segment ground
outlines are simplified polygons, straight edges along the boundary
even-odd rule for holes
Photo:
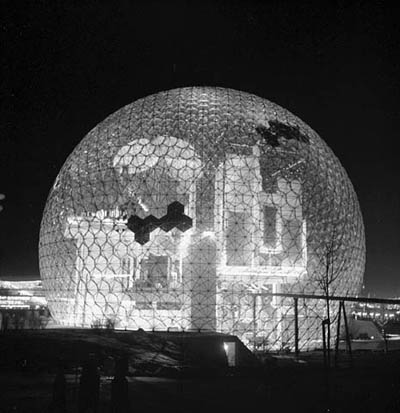
[[[112,376],[107,366],[106,359],[129,356],[128,386],[131,412],[150,412],[155,411],[185,413],[196,412],[237,412],[259,410],[284,413],[289,412],[400,412],[400,352],[366,351],[354,353],[352,359],[344,352],[339,353],[338,365],[328,370],[324,368],[322,353],[318,351],[300,354],[299,360],[292,355],[265,355],[264,362],[254,363],[250,356],[239,358],[241,366],[234,368],[226,367],[210,354],[211,363],[207,363],[206,351],[200,359],[187,343],[179,335],[179,340],[143,332],[123,332],[80,330],[16,330],[0,334],[1,363],[0,378],[0,412],[50,412],[53,384],[58,360],[62,359],[66,363],[67,395],[67,412],[76,412],[80,370],[83,361],[91,352],[99,362],[101,375],[100,412],[111,412],[110,396]]]

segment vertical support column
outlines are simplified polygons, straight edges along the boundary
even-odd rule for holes
[[[351,362],[352,360],[352,354],[351,343],[348,325],[344,301],[341,301],[342,311],[343,309],[343,315],[345,327],[346,339],[347,347],[350,357]]]
[[[284,339],[283,335],[285,329],[283,325],[284,321],[283,318],[283,314],[287,312],[283,310],[283,306],[285,302],[285,297],[273,296],[272,301],[274,304],[275,312],[274,310],[275,316],[274,328],[275,332],[275,341],[274,345],[278,348],[283,348],[284,343]],[[281,292],[281,284],[278,282],[274,282],[272,286],[272,290],[273,294]]]
[[[256,343],[257,329],[256,312],[257,300],[257,296],[255,293],[253,296],[253,353],[256,349]]]
[[[298,297],[295,297],[294,300],[294,313],[295,321],[294,319],[295,325],[294,323],[295,333],[295,355],[297,359],[299,355],[299,334],[298,315]]]
[[[328,365],[327,351],[326,332],[326,320],[323,320],[322,323],[322,328],[323,344],[323,348],[324,364],[324,368],[327,369]]]
[[[342,301],[340,301],[339,304],[339,309],[337,325],[336,341],[335,346],[335,366],[337,366],[338,361],[339,349],[340,337],[341,319],[342,305]]]
[[[205,237],[192,244],[184,267],[185,274],[190,280],[190,302],[191,328],[197,330],[207,330],[216,331],[216,298],[217,284],[216,280],[217,276],[216,271],[216,246],[214,240]]]

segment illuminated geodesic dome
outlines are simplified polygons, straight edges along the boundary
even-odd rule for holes
[[[260,292],[288,292],[323,293],[327,286],[330,295],[357,295],[362,282],[365,252],[363,223],[355,193],[346,173],[333,153],[314,131],[291,113],[269,101],[247,93],[222,88],[192,87],[158,93],[136,101],[114,113],[90,131],[65,162],[51,190],[42,220],[39,251],[41,276],[52,316],[61,324],[80,326],[103,325],[109,323],[120,328],[214,330],[238,334],[242,338],[252,335],[274,337],[282,343],[283,331],[288,330],[293,310],[282,299],[253,296]],[[304,304],[304,320],[319,313],[318,305]],[[305,329],[312,330],[312,322]]]

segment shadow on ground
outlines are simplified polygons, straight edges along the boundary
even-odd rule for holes
[[[143,331],[125,332],[98,330],[31,330],[9,331],[0,336],[0,412],[49,412],[57,363],[61,359],[65,362],[67,386],[67,412],[77,412],[77,399],[81,366],[90,354],[94,355],[98,363],[101,376],[99,412],[112,412],[112,407],[110,402],[112,374],[107,366],[107,360],[125,357],[129,360],[128,384],[129,390],[130,412],[238,412],[256,410],[284,413],[289,412],[400,412],[400,352],[356,352],[352,360],[344,353],[340,353],[337,367],[326,370],[323,365],[322,354],[318,352],[300,354],[299,361],[290,355],[264,355],[263,360],[258,360],[238,341],[237,367],[229,367],[225,356],[223,344],[226,340],[238,340],[232,336],[182,333],[171,334],[147,333]]]

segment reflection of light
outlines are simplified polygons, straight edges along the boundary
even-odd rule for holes
[[[281,169],[283,170],[279,170],[271,174],[272,178],[273,177],[277,175],[283,171],[287,171],[299,165],[300,164],[305,162],[304,159],[300,159],[300,160],[283,168]]]
[[[138,199],[138,203],[142,208],[145,212],[148,212],[149,211],[149,207],[144,203],[140,197]]]
[[[181,241],[179,245],[179,252],[181,256],[182,257],[184,257],[186,255],[188,247],[189,247],[191,239],[191,231],[189,230],[184,233],[181,239]]]
[[[205,238],[208,237],[212,239],[215,239],[215,233],[212,231],[203,231],[201,234],[201,238]]]
[[[228,345],[229,344],[225,343],[223,345],[225,352],[228,352]]]
[[[30,291],[24,290],[20,290],[19,293],[20,295],[29,296],[33,296],[33,293]]]
[[[128,278],[132,275],[123,273],[122,274],[108,273],[95,273],[91,274],[92,277],[109,278]]]

